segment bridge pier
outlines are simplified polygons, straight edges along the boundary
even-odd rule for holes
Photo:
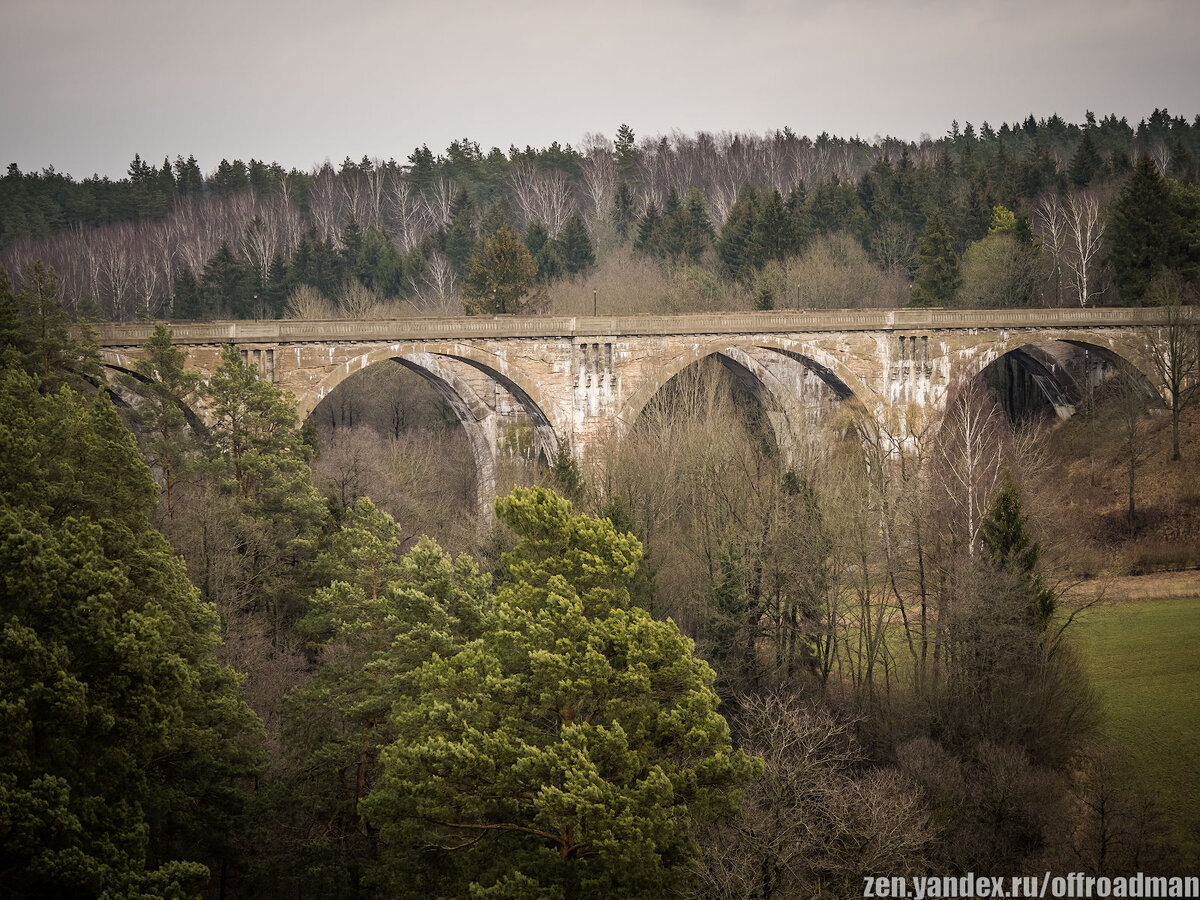
[[[902,436],[916,436],[935,426],[953,393],[1008,353],[1020,363],[1061,416],[1071,414],[1084,388],[1108,376],[1116,365],[1142,374],[1151,392],[1156,390],[1148,343],[1166,322],[1160,309],[962,310],[872,309],[584,318],[468,317],[379,321],[269,321],[172,324],[175,342],[187,351],[189,364],[207,377],[219,366],[221,345],[231,342],[267,378],[293,394],[304,418],[343,380],[379,362],[395,359],[436,385],[468,432],[479,475],[479,505],[490,509],[498,460],[508,453],[552,461],[562,447],[582,460],[629,433],[650,400],[670,379],[697,361],[715,355],[762,401],[782,454],[793,459],[815,420],[847,402]],[[153,329],[152,322],[98,325],[93,329],[105,364],[131,371]]]

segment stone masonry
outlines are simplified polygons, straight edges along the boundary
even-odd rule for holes
[[[790,455],[816,413],[847,402],[902,435],[935,424],[955,390],[1008,353],[1021,364],[1062,418],[1071,415],[1083,383],[1119,366],[1142,374],[1149,392],[1159,391],[1148,346],[1162,324],[1162,312],[1154,309],[903,310],[791,311],[665,316],[601,317],[468,317],[365,321],[242,321],[172,324],[175,342],[187,351],[191,365],[207,376],[218,366],[222,344],[234,344],[262,376],[294,395],[300,415],[306,418],[340,382],[380,361],[394,359],[431,381],[448,401],[469,435],[477,466],[480,502],[491,505],[497,455],[523,441],[548,460],[564,449],[582,459],[628,432],[655,393],[691,364],[716,354],[763,402],[780,448]],[[110,369],[131,371],[153,324],[105,324],[95,329],[103,360]]]

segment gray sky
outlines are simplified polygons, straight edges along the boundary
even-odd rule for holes
[[[1159,106],[1190,119],[1200,112],[1200,4],[1194,0],[1010,0],[1006,2],[810,0],[539,0],[410,2],[279,0],[0,0],[0,166],[14,161],[26,172],[52,165],[79,178],[95,172],[119,178],[136,152],[152,162],[193,153],[207,173],[223,158],[259,158],[305,169],[323,161],[366,156],[403,160],[420,143],[440,153],[454,137],[475,139],[484,148],[579,142],[588,131],[612,135],[626,121],[640,138],[680,130],[763,132],[789,125],[799,134],[938,136],[955,120],[992,124],[1054,113],[1081,122],[1086,110],[1127,116],[1133,124]]]

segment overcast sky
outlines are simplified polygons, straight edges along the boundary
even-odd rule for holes
[[[1200,112],[1200,3],[1195,0],[1009,0],[1002,2],[839,0],[494,0],[392,0],[207,0],[0,0],[0,166],[15,161],[25,172],[52,166],[73,175],[123,176],[135,152],[153,162],[193,153],[207,173],[224,157],[271,160],[299,168],[365,156],[404,160],[422,142],[438,153],[454,138],[470,137],[484,148],[579,142],[590,131],[612,137],[620,123],[628,122],[639,138],[673,131],[769,131],[789,125],[799,134],[938,136],[953,120],[998,123],[1057,112],[1069,121],[1082,122],[1086,110],[1127,116],[1132,125],[1159,106],[1190,119]]]

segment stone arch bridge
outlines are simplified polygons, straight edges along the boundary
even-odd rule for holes
[[[1120,367],[1142,373],[1148,390],[1160,391],[1149,346],[1165,324],[1159,309],[1056,309],[978,310],[898,309],[832,311],[809,310],[623,317],[469,317],[360,321],[238,321],[172,324],[174,339],[206,378],[218,366],[222,344],[235,345],[260,374],[293,394],[304,418],[345,379],[377,363],[393,359],[430,380],[451,405],[470,438],[477,468],[480,501],[491,504],[497,455],[515,445],[532,446],[547,459],[566,449],[581,459],[629,430],[655,393],[690,364],[715,354],[763,402],[780,448],[789,455],[816,414],[848,401],[903,435],[935,422],[955,390],[1001,359],[1062,418],[1071,415],[1087,384]],[[103,324],[95,329],[104,364],[113,369],[131,371],[153,324]]]

